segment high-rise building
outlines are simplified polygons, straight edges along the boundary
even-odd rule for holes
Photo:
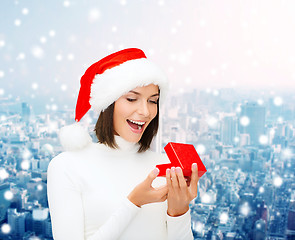
[[[250,143],[254,145],[256,145],[260,144],[259,140],[262,135],[264,135],[265,131],[265,107],[257,104],[258,103],[253,102],[249,102],[241,106],[241,110],[239,122],[239,129],[240,133],[248,133],[250,136]]]
[[[8,224],[10,225],[11,229],[12,235],[19,236],[23,236],[23,235],[25,232],[25,224],[26,214],[27,216],[28,212],[19,213],[15,208],[12,208],[8,209]]]
[[[237,119],[233,116],[225,116],[222,120],[220,132],[221,138],[221,142],[226,145],[233,145],[234,143],[234,139],[237,135]]]
[[[287,232],[286,230],[287,238],[285,238],[289,240],[294,239],[295,239],[295,201],[292,200],[290,203],[289,212],[288,211],[287,228]]]
[[[25,122],[29,122],[31,113],[31,108],[28,103],[23,102],[22,105],[22,112],[21,117],[22,115],[22,120]]]
[[[4,222],[5,220],[6,212],[10,205],[10,201],[6,200],[4,196],[5,196],[5,192],[9,190],[10,190],[10,186],[9,183],[2,183],[4,184],[0,184],[0,201],[1,205],[0,212],[0,223]]]

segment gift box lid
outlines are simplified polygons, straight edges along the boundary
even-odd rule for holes
[[[193,145],[180,143],[169,142],[164,148],[165,151],[171,163],[169,164],[163,164],[155,166],[160,170],[158,177],[159,176],[165,176],[166,174],[166,170],[167,168],[176,167],[181,167],[183,171],[184,176],[188,177],[191,176],[192,170],[191,172],[191,167],[193,163],[197,163],[198,167],[198,174],[199,178],[207,171],[205,167],[198,154]]]

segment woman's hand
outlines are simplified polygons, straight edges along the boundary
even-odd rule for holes
[[[186,181],[183,175],[183,173],[180,167],[175,168],[167,169],[166,173],[166,177],[168,188],[168,194],[167,199],[168,205],[168,209],[167,211],[168,215],[173,216],[173,217],[182,215],[189,210],[189,204],[197,195],[197,186],[199,178],[198,177],[198,173],[197,164],[193,163],[192,166],[192,173],[189,186]]]
[[[147,177],[143,182],[136,186],[128,196],[128,199],[134,204],[139,207],[140,207],[145,204],[156,202],[162,202],[166,200],[167,198],[167,194],[168,190],[167,185],[164,185],[158,188],[153,188],[152,185],[153,180],[156,178],[159,173],[159,169],[155,168]]]

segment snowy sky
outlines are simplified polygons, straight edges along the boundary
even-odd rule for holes
[[[0,0],[0,97],[19,98],[32,104],[45,106],[54,104],[59,108],[74,105],[77,97],[80,78],[88,66],[110,53],[128,47],[137,47],[143,49],[148,57],[159,65],[167,74],[172,84],[173,90],[177,91],[181,88],[221,88],[225,87],[262,89],[295,88],[295,0],[289,0],[168,0],[100,0],[92,1],[81,0],[51,1],[39,0]]]

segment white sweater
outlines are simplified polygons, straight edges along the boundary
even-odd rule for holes
[[[120,149],[112,149],[102,144],[94,143],[84,149],[74,152],[64,152],[53,158],[48,167],[47,190],[49,206],[52,224],[53,236],[55,240],[113,240],[117,239],[124,240],[192,240],[191,221],[190,210],[181,216],[171,218],[167,213],[167,202],[146,204],[139,208],[126,198],[134,187],[143,181],[154,168],[156,164],[167,163],[169,162],[165,155],[159,154],[149,151],[137,154],[138,144],[127,142],[122,137],[114,136]],[[158,176],[153,183],[153,187],[165,184],[167,179]]]

